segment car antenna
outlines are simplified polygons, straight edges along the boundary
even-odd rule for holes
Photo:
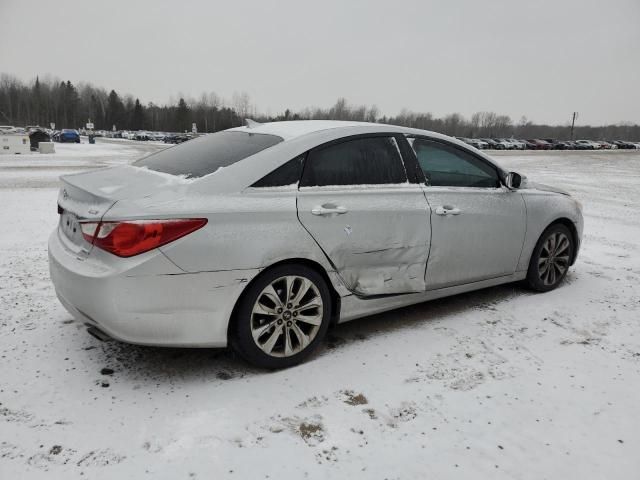
[[[261,123],[248,118],[246,118],[245,121],[247,128],[255,128],[263,124]]]

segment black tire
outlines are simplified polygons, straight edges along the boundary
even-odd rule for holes
[[[527,285],[533,290],[541,292],[546,292],[557,288],[566,276],[575,251],[575,244],[573,236],[569,228],[562,224],[556,223],[548,227],[541,235],[536,245],[532,254],[527,274],[526,281]],[[566,249],[561,250],[564,240],[557,239],[566,239],[567,244]],[[550,245],[555,245],[555,252],[552,247],[549,253]],[[552,241],[552,237],[556,239],[554,243],[547,243]]]
[[[303,265],[289,264],[272,268],[264,272],[256,279],[252,283],[243,294],[236,309],[233,326],[231,333],[231,344],[235,351],[248,362],[255,366],[268,369],[278,369],[290,367],[301,363],[313,353],[324,339],[330,323],[332,304],[331,294],[323,277],[313,269]],[[261,318],[253,313],[259,297],[268,286],[281,281],[285,277],[293,277],[305,278],[314,285],[322,301],[322,312],[317,314],[321,321],[312,340],[303,348],[299,341],[297,347],[302,349],[296,353],[289,356],[274,356],[267,353],[257,345],[252,333],[252,325],[259,329],[269,323],[273,324],[272,318],[281,325],[270,327],[274,330],[266,330],[265,336],[279,328],[283,331],[283,336],[278,335],[280,346],[285,340],[285,335],[289,335],[290,342],[296,341],[298,337],[294,333],[287,325],[297,321],[290,316],[285,321],[288,303],[284,305],[285,311],[279,316]],[[314,328],[303,323],[297,323],[296,326]],[[285,292],[275,289],[279,296]]]

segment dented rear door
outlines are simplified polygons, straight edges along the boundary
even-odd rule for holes
[[[371,140],[359,138],[349,145],[332,145],[315,156],[313,150],[307,157],[297,199],[299,220],[323,250],[350,291],[363,296],[419,292],[426,289],[424,276],[430,243],[430,209],[420,185],[407,182],[404,166],[395,140],[391,137],[378,137]]]
[[[298,213],[300,220],[329,258],[349,290],[363,296],[425,291],[425,268],[429,250],[430,228],[430,211],[420,186],[407,184],[400,186],[355,187],[350,189],[333,189],[320,187],[316,189],[301,189],[298,198]]]

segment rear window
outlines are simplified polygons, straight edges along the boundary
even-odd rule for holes
[[[234,131],[223,131],[191,140],[174,147],[169,148],[134,162],[133,166],[145,167],[155,171],[192,178],[201,177],[212,173],[221,168],[229,166],[235,163],[283,141],[280,136]]]

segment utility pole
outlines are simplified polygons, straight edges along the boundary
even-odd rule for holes
[[[572,119],[571,129],[570,140],[573,140],[574,136],[574,129],[575,121],[578,117],[578,112],[573,112]]]

